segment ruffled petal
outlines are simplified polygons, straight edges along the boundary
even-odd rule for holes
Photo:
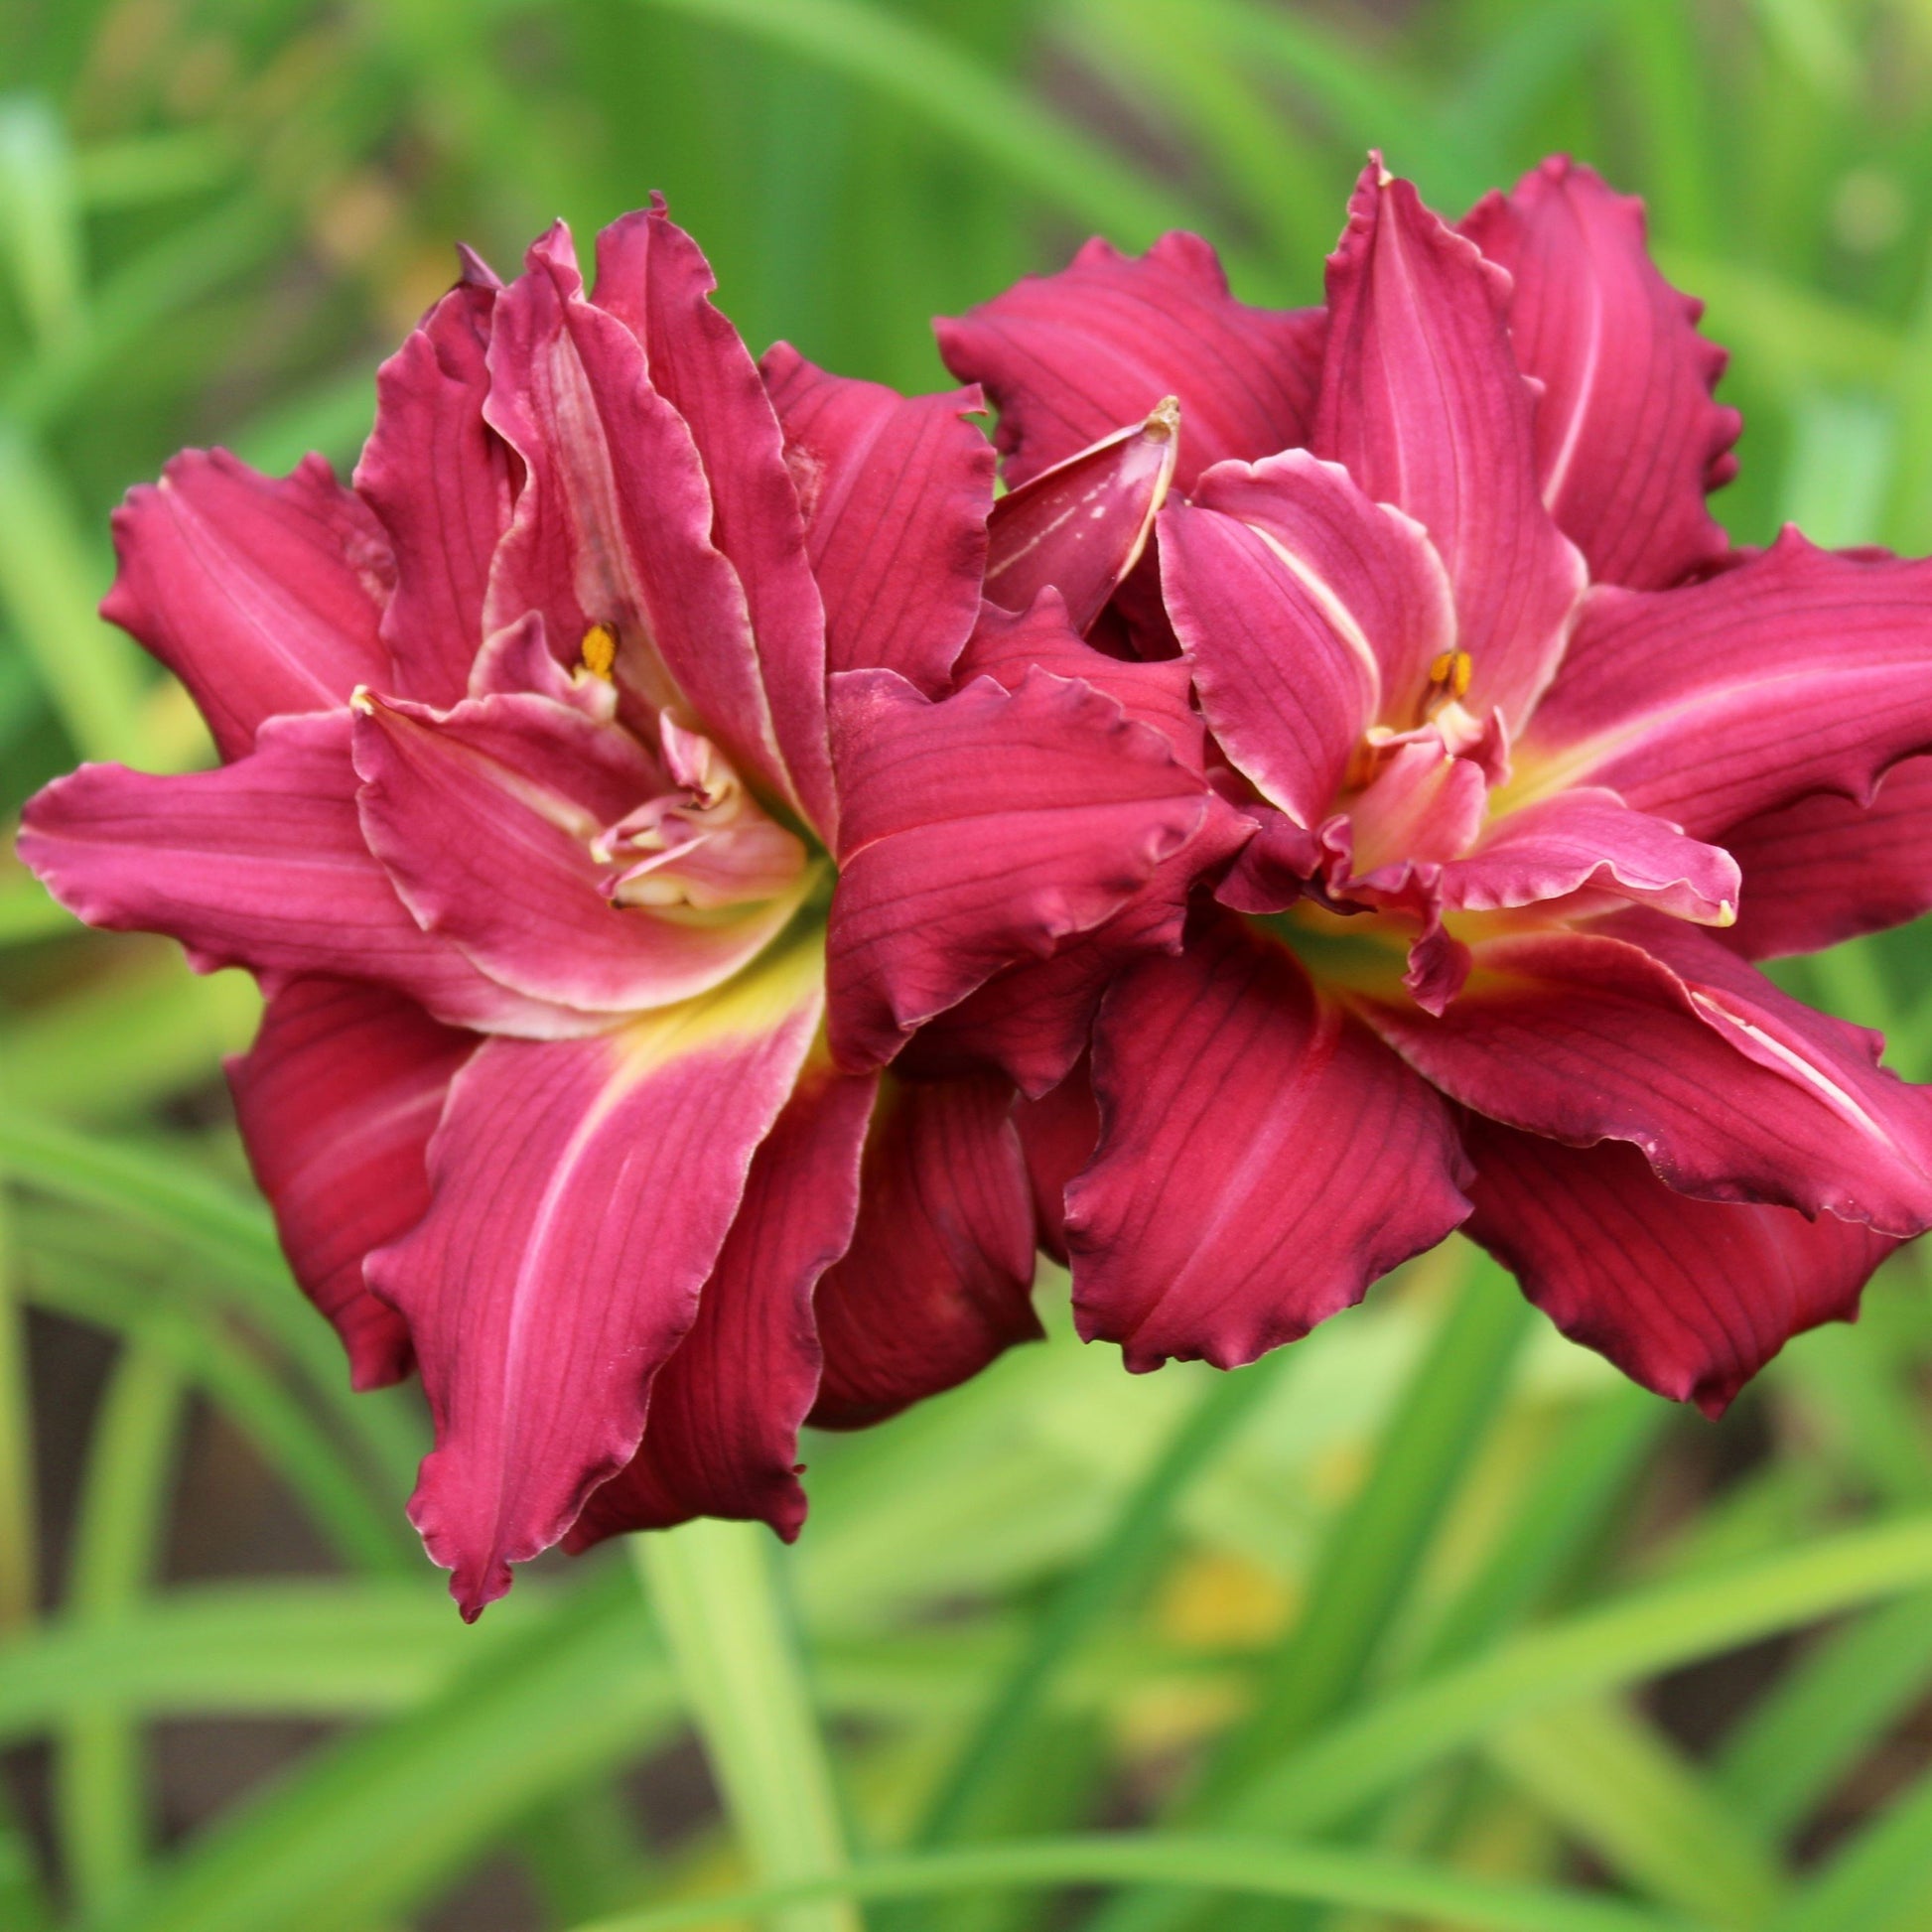
[[[1517,751],[1518,789],[1581,783],[1608,785],[1634,807],[1680,822],[1693,836],[1706,836],[1823,788],[1865,799],[1883,770],[1901,757],[1932,748],[1932,562],[1823,551],[1789,528],[1771,549],[1701,583],[1659,593],[1602,588],[1589,596],[1562,672]]]
[[[698,1516],[762,1520],[788,1542],[796,1536],[807,1510],[797,1457],[797,1432],[816,1395],[821,1359],[811,1302],[819,1277],[849,1246],[859,1205],[860,1161],[877,1080],[810,1066],[754,1158],[739,1212],[700,1299],[696,1321],[653,1380],[643,1438],[630,1463],[596,1490],[564,1540],[573,1552],[623,1531],[669,1527]]]
[[[1747,820],[1722,836],[1743,873],[1743,895],[1738,921],[1725,937],[1744,957],[1759,958],[1814,951],[1906,922],[1932,909],[1932,758],[1917,758],[1892,766],[1869,805],[1825,792]]]
[[[59,900],[90,925],[167,933],[184,944],[197,971],[238,965],[260,974],[270,991],[291,975],[317,974],[377,982],[405,994],[451,1025],[543,1037],[584,1032],[609,1021],[533,1000],[486,978],[460,950],[417,924],[364,841],[356,810],[356,778],[349,753],[350,713],[345,710],[268,722],[249,756],[214,771],[160,777],[89,764],[39,793],[25,811],[19,851]]]
[[[383,687],[428,704],[448,706],[464,696],[483,634],[484,603],[494,551],[509,527],[516,492],[510,451],[483,419],[489,384],[487,357],[496,293],[494,287],[467,279],[442,298],[378,372],[375,426],[354,472],[355,488],[372,505],[388,533],[396,558],[396,589],[381,630],[397,672]]]
[[[1006,964],[1052,955],[1066,939],[1103,923],[1201,828],[1207,795],[1158,732],[1125,717],[1118,703],[1085,684],[1033,669],[1011,693],[984,677],[936,705],[892,671],[846,673],[835,682],[834,738],[844,793],[843,844],[832,911],[828,968],[833,1051],[854,1069],[885,1063],[914,1029],[957,1003]]]
[[[678,1002],[719,984],[755,956],[789,919],[810,879],[805,875],[784,895],[736,909],[729,921],[698,923],[612,901],[606,887],[611,868],[592,851],[599,832],[650,797],[658,782],[654,766],[628,732],[542,697],[499,696],[467,701],[445,716],[364,696],[357,704],[354,746],[363,833],[402,899],[426,931],[446,938],[493,979],[532,998],[611,1015]]]
[[[291,982],[268,1003],[253,1046],[225,1066],[252,1172],[274,1212],[279,1237],[299,1285],[336,1328],[348,1354],[352,1386],[365,1391],[406,1377],[413,1362],[407,1327],[397,1312],[367,1290],[362,1265],[369,1251],[399,1238],[419,1221],[431,1203],[425,1154],[453,1077],[480,1043],[475,1035],[442,1027],[411,1002],[376,986],[306,977]]]
[[[1612,931],[1526,936],[1479,943],[1466,989],[1440,1018],[1355,993],[1350,1001],[1410,1063],[1456,1101],[1503,1124],[1580,1147],[1607,1139],[1634,1143],[1670,1187],[1705,1199],[1775,1204],[1869,1224],[1882,1234],[1911,1235],[1932,1222],[1932,1095],[1877,1067],[1877,1037],[1817,1014],[1780,994],[1716,940],[1676,921],[1641,912],[1620,915]]]
[[[1727,355],[1697,333],[1703,304],[1672,289],[1647,255],[1642,202],[1612,193],[1593,171],[1557,155],[1527,173],[1511,193],[1489,195],[1465,217],[1460,229],[1513,278],[1509,317],[1516,362],[1544,387],[1535,420],[1536,470],[1555,520],[1587,558],[1592,581],[1660,590],[1723,558],[1728,538],[1707,509],[1706,494],[1735,473],[1730,451],[1742,425],[1738,412],[1712,399]]]
[[[1602,1353],[1632,1378],[1668,1398],[1695,1402],[1714,1418],[1791,1337],[1826,1320],[1854,1318],[1863,1283],[1897,1244],[1869,1228],[1826,1214],[1812,1220],[1789,1208],[1710,1202],[1675,1193],[1654,1174],[1636,1148],[1614,1141],[1579,1150],[1475,1119],[1464,1137],[1478,1170],[1467,1232],[1519,1276],[1527,1295],[1572,1338]]]
[[[1351,201],[1347,227],[1328,265],[1329,333],[1311,446],[1317,455],[1339,461],[1370,498],[1397,506],[1424,525],[1449,572],[1458,618],[1457,644],[1473,661],[1467,704],[1477,716],[1499,707],[1513,729],[1526,716],[1556,668],[1585,576],[1583,558],[1554,523],[1539,494],[1532,439],[1533,392],[1512,358],[1507,319],[1508,277],[1420,204],[1412,184],[1392,178],[1372,158]]]
[[[868,1426],[970,1378],[1009,1346],[1043,1335],[1031,1302],[1035,1239],[1034,1206],[1025,1165],[1011,1117],[1012,1090],[995,1076],[935,1082],[884,1081],[864,1159],[862,1206],[849,1252],[821,1280],[815,1302],[824,1368],[811,1423],[830,1430]]]
[[[1173,1357],[1234,1367],[1300,1335],[1360,1297],[1377,1277],[1444,1238],[1469,1211],[1460,1187],[1466,1171],[1447,1107],[1351,1015],[1317,993],[1285,947],[1223,914],[1193,934],[1182,956],[1144,961],[1111,988],[1096,1024],[1093,1071],[1101,1134],[1092,1162],[1066,1188],[1065,1240],[1072,1257],[1075,1316],[1082,1336],[1119,1341],[1130,1370],[1149,1370]]]
[[[1444,904],[1472,912],[1529,905],[1580,893],[1599,894],[1648,905],[1679,918],[1707,925],[1728,925],[1735,917],[1740,892],[1739,867],[1731,853],[1690,838],[1666,820],[1628,808],[1613,791],[1585,787],[1558,793],[1495,820],[1473,852],[1444,867],[1441,878]]]
[[[774,735],[795,794],[813,822],[831,835],[835,812],[826,724],[826,623],[819,589],[808,561],[801,509],[784,458],[784,438],[757,365],[736,329],[711,300],[717,281],[698,244],[669,218],[662,197],[653,195],[651,207],[623,215],[598,236],[595,304],[624,322],[644,350],[650,384],[683,417],[702,463],[712,499],[711,540],[733,565],[748,602],[758,669]],[[703,709],[696,664],[672,662],[673,672]]]
[[[883,385],[827,373],[781,343],[765,353],[759,365],[784,433],[785,458],[805,520],[807,552],[825,605],[825,663],[831,672],[875,667],[897,670],[930,696],[941,695],[979,610],[995,455],[970,418],[984,407],[975,388],[907,398]]]
[[[243,756],[266,718],[341,706],[359,682],[387,682],[391,663],[379,632],[394,568],[382,528],[356,496],[339,483],[325,459],[311,455],[284,481],[264,477],[224,451],[187,451],[169,462],[159,484],[134,487],[112,520],[119,571],[100,614],[132,634],[186,684],[225,759]]]
[[[1142,422],[1119,430],[1010,491],[992,507],[984,593],[990,602],[1010,612],[1024,612],[1049,587],[1060,595],[1073,629],[1085,634],[1142,556],[1173,477],[1180,429],[1177,407],[1170,397]]]
[[[487,1042],[457,1077],[429,1157],[433,1206],[412,1234],[369,1257],[368,1282],[407,1317],[437,1430],[409,1508],[434,1562],[453,1570],[452,1590],[468,1619],[510,1587],[509,1568],[559,1541],[595,1488],[632,1460],[642,1434],[652,1377],[690,1328],[744,1192],[750,1164],[792,1089],[823,1007],[817,952],[802,947],[718,992],[588,1040],[565,1043]]]
[[[1214,249],[1196,235],[1174,231],[1139,258],[1126,258],[1102,239],[1090,240],[1060,274],[1024,279],[966,316],[936,324],[941,355],[957,378],[982,383],[1001,411],[998,439],[1010,483],[1017,486],[1126,424],[1140,421],[1167,395],[1178,398],[1183,428],[1175,483],[1186,490],[1203,469],[1226,459],[1253,460],[1307,441],[1317,381],[1323,327],[1322,310],[1268,311],[1234,301]]]

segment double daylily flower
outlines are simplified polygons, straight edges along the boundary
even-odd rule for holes
[[[224,763],[181,778],[86,766],[29,807],[22,853],[83,918],[174,933],[200,966],[246,965],[270,994],[260,1039],[230,1070],[244,1138],[300,1282],[342,1332],[359,1386],[422,1369],[437,1429],[411,1513],[471,1615],[537,1550],[712,1512],[799,1527],[798,1426],[860,1426],[962,1379],[1037,1326],[1029,1299],[1036,1239],[1071,1260],[1078,1324],[1146,1368],[1173,1355],[1233,1365],[1298,1334],[1462,1223],[1563,1325],[1656,1388],[1720,1407],[1792,1331],[1848,1310],[1891,1242],[1932,1224],[1932,1105],[1877,1066],[1874,1040],[1786,1000],[1744,962],[1891,924],[1932,904],[1932,567],[1780,543],[1735,556],[1706,509],[1737,427],[1709,394],[1722,360],[1645,257],[1637,214],[1586,172],[1553,163],[1451,232],[1376,166],[1362,178],[1322,310],[1273,314],[1234,303],[1204,242],[1172,235],[1137,262],[1099,245],[941,331],[950,365],[997,401],[1010,489],[997,502],[974,390],[917,399],[825,373],[782,346],[757,365],[712,303],[703,257],[657,207],[606,231],[590,296],[559,228],[505,287],[476,261],[382,372],[376,427],[348,489],[316,458],[279,483],[219,455],[185,455],[116,518],[122,573],[105,608],[189,684]]]

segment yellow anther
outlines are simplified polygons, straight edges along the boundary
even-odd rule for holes
[[[616,630],[609,623],[599,622],[592,625],[585,634],[580,649],[582,670],[606,682],[612,682],[618,639]]]
[[[1473,664],[1470,654],[1460,648],[1440,652],[1432,662],[1429,673],[1431,686],[1444,688],[1449,698],[1458,701],[1466,695],[1472,682]]]

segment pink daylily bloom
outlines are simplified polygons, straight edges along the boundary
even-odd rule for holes
[[[475,261],[381,371],[376,425],[348,488],[317,458],[275,482],[218,453],[181,456],[116,516],[121,573],[104,609],[185,680],[224,762],[181,777],[86,765],[31,802],[20,849],[60,899],[92,923],[173,933],[199,968],[247,967],[269,997],[259,1041],[229,1069],[243,1135],[299,1282],[342,1333],[358,1387],[422,1370],[437,1430],[410,1512],[471,1617],[539,1550],[706,1513],[760,1518],[790,1537],[804,1516],[795,1442],[804,1419],[857,1427],[959,1380],[1037,1327],[1030,1303],[1035,1207],[1006,1078],[977,1066],[881,1071],[918,1022],[1104,926],[1221,811],[1200,767],[1079,667],[1092,654],[1058,615],[1032,616],[1042,664],[1018,679],[955,673],[981,630],[994,470],[969,391],[919,399],[821,372],[782,346],[759,368],[716,308],[704,257],[657,206],[605,231],[590,293],[559,225],[505,286]]]
[[[1206,740],[1188,750],[1247,837],[1187,846],[1166,899],[1185,944],[1106,961],[1085,1061],[1062,1035],[1043,1057],[1012,998],[974,1032],[942,1020],[920,1041],[1001,1064],[1029,1094],[1018,1115],[1046,1245],[1069,1256],[1081,1332],[1118,1341],[1135,1369],[1179,1356],[1236,1365],[1357,1300],[1375,1276],[1461,1226],[1505,1261],[1560,1325],[1656,1390],[1719,1411],[1793,1332],[1854,1311],[1865,1278],[1896,1242],[1932,1226],[1932,1095],[1880,1067],[1878,1039],[1790,1001],[1746,962],[1878,929],[1932,908],[1932,564],[1819,550],[1791,531],[1761,554],[1731,551],[1705,498],[1730,476],[1738,418],[1711,396],[1725,359],[1645,253],[1640,209],[1586,169],[1553,159],[1451,229],[1372,159],[1328,267],[1326,310],[1269,315],[1232,302],[1203,243],[1173,236],[1136,262],[1092,244],[1065,273],[1027,281],[939,332],[949,366],[992,392],[1016,496],[1076,487],[1133,521],[1126,452],[1146,412],[1178,397],[1178,449],[1150,553],[1079,625],[1103,671],[1185,674]],[[1055,556],[1047,536],[1027,555],[1028,585],[1094,583],[1091,555]],[[1078,949],[999,981],[1071,970]],[[1144,917],[1152,886],[1114,923]]]

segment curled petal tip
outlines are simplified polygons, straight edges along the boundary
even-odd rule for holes
[[[1162,399],[1149,414],[1143,426],[1143,433],[1151,439],[1160,440],[1177,438],[1181,423],[1181,410],[1178,397],[1171,394]]]

